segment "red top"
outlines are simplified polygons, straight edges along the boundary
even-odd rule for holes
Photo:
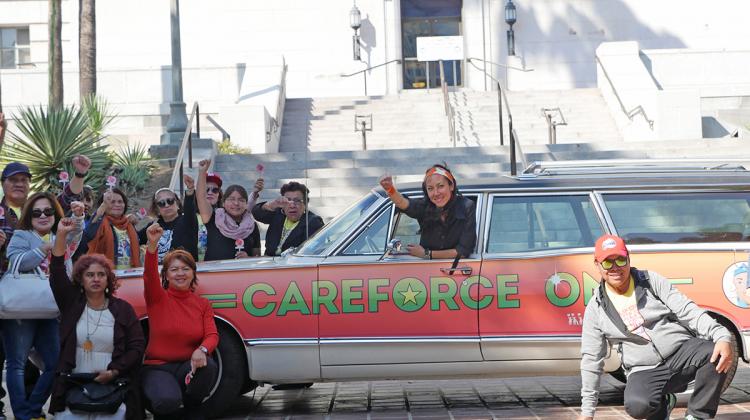
[[[211,305],[207,299],[201,297],[190,291],[179,291],[169,288],[165,291],[161,284],[161,280],[158,269],[158,255],[148,251],[145,258],[144,277],[144,293],[149,319],[149,339],[145,354],[144,364],[155,365],[173,362],[182,362],[190,360],[194,351],[203,344],[211,354],[217,346],[219,338]]]

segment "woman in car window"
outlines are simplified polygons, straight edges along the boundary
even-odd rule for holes
[[[466,258],[473,252],[476,241],[476,221],[475,216],[476,204],[471,200],[459,194],[457,183],[447,166],[436,164],[427,170],[422,185],[425,198],[409,199],[400,194],[396,188],[390,175],[385,175],[380,178],[380,184],[398,209],[402,211],[408,216],[417,220],[420,226],[420,244],[408,244],[407,249],[411,255],[426,259]]]

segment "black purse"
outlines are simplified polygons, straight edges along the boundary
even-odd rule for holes
[[[98,413],[107,413],[112,414],[116,413],[120,405],[125,402],[126,396],[128,389],[128,382],[126,378],[118,378],[107,384],[101,384],[93,380],[98,373],[72,373],[64,375],[70,387],[66,394],[66,406],[74,411],[80,411]]]

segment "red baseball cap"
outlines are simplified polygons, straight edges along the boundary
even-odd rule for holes
[[[206,176],[206,182],[209,183],[215,183],[220,189],[223,183],[221,178],[218,173],[212,172],[208,172]]]
[[[627,247],[622,238],[615,235],[606,234],[597,239],[595,246],[595,252],[594,254],[596,262],[600,262],[612,257],[627,257],[629,254]]]

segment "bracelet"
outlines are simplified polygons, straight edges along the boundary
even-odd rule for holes
[[[388,195],[391,196],[395,195],[397,192],[396,188],[392,185],[387,189],[385,190]]]
[[[83,178],[88,174],[86,173],[81,173],[76,171],[74,175],[75,175],[75,177],[79,178]]]

